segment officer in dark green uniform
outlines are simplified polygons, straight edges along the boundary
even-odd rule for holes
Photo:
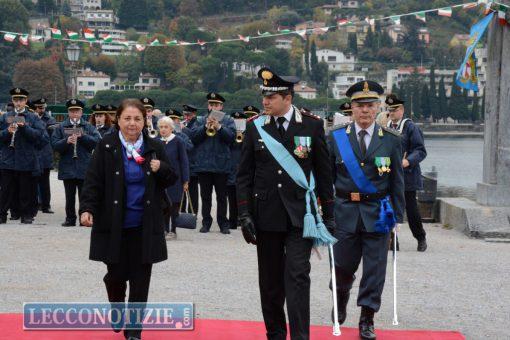
[[[346,123],[335,128],[330,132],[329,140],[334,170],[334,179],[336,195],[335,206],[335,219],[337,223],[334,235],[339,241],[334,247],[337,297],[338,295],[338,313],[340,324],[346,320],[346,308],[350,293],[360,261],[363,260],[363,271],[360,283],[357,303],[361,308],[359,330],[361,339],[375,339],[374,320],[374,313],[379,310],[385,279],[389,236],[396,223],[402,223],[404,204],[404,181],[402,163],[401,141],[398,133],[376,123],[375,119],[380,107],[380,95],[385,91],[377,82],[363,81],[352,85],[345,94],[352,99],[352,123]],[[380,216],[389,217],[381,221]]]

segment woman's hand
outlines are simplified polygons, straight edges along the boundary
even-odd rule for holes
[[[186,193],[189,189],[189,182],[184,182],[183,185],[183,189]]]
[[[153,159],[152,161],[151,159],[150,166],[153,173],[157,172],[160,168],[160,160]]]
[[[80,223],[85,226],[88,227],[92,227],[93,223],[93,216],[92,214],[88,212],[85,212],[81,214],[80,219]]]

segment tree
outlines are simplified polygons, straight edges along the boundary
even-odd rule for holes
[[[42,14],[46,15],[49,13],[56,11],[57,8],[54,0],[39,0],[37,1],[37,5],[36,7],[38,12],[42,13]]]
[[[201,8],[199,3],[195,0],[187,0],[185,1],[181,1],[179,7],[179,12],[181,16],[193,17],[197,17],[200,16],[201,12]]]
[[[111,57],[106,55],[101,54],[97,56],[93,56],[89,57],[85,64],[87,66],[96,71],[102,72],[109,75],[113,78],[117,77],[117,72],[115,60]]]
[[[355,55],[359,54],[358,53],[358,51],[357,34],[354,32],[350,32],[352,33],[348,33],[348,46],[349,52]]]
[[[404,48],[411,53],[413,61],[418,62],[425,58],[425,50],[423,42],[419,39],[418,28],[413,24],[409,24],[408,32],[404,35],[403,44]]]
[[[438,91],[438,111],[437,118],[445,120],[444,119],[447,117],[448,113],[448,106],[445,85],[444,80],[444,76],[442,76],[440,81]]]
[[[310,71],[311,71],[310,75],[313,80],[314,76],[314,75],[317,71],[318,59],[317,54],[317,50],[316,46],[315,41],[312,41],[310,49]]]
[[[223,71],[221,65],[222,60],[209,56],[200,59],[199,63],[202,73],[202,81],[204,90],[208,91],[217,90],[219,85],[223,83]]]
[[[305,69],[307,77],[311,76],[310,75],[310,61],[309,42],[309,37],[307,34],[306,38],[304,55],[305,61]]]
[[[157,47],[147,47],[143,56],[143,63],[145,71],[160,76],[165,82],[166,78],[166,74],[170,72],[175,72],[186,65],[186,61],[184,57],[184,51],[182,47],[172,46],[161,46]]]
[[[30,30],[29,23],[28,25],[29,14],[26,8],[22,5],[20,1],[16,0],[0,0],[0,29],[12,32],[25,32]]]
[[[61,72],[56,64],[50,59],[44,59],[36,61],[26,59],[21,61],[15,66],[13,78],[13,83],[15,86],[22,87],[28,90],[32,98],[42,98],[40,97],[53,98],[56,96],[57,101],[64,101],[67,97],[63,74]]]
[[[375,45],[375,40],[371,25],[369,28],[367,34],[365,38],[364,45],[363,43],[364,48],[371,49],[369,50],[374,49]]]
[[[460,88],[457,84],[453,83],[452,86],[452,90],[448,107],[448,110],[451,118],[458,120],[462,119],[464,104],[464,99]],[[454,79],[456,78],[456,74],[453,78]]]
[[[119,27],[124,28],[134,27],[134,28],[143,30],[147,28],[148,24],[149,16],[147,4],[147,0],[122,0],[118,13],[119,23]]]
[[[438,103],[436,87],[435,72],[435,66],[436,65],[432,64],[430,69],[429,82],[429,92],[430,100],[429,98],[430,111],[431,115],[435,115],[437,113],[438,109]]]
[[[427,118],[431,116],[431,103],[430,99],[431,97],[428,86],[424,83],[421,93],[421,114],[423,118]]]
[[[470,118],[472,122],[478,121],[480,117],[480,109],[478,93],[475,91],[474,91],[472,108],[471,109],[471,113]]]
[[[70,17],[72,13],[71,14],[71,9],[70,4],[68,0],[64,0],[66,1],[63,1],[61,11],[64,16],[69,17]]]

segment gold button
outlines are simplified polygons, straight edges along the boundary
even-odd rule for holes
[[[364,164],[363,162],[359,164],[363,167],[365,166],[365,163]]]

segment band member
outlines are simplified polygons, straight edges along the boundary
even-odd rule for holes
[[[107,134],[112,132],[113,130],[112,126],[108,112],[108,107],[98,104],[92,105],[92,114],[89,119],[89,123],[96,127],[102,138]]]
[[[349,100],[347,100],[339,106],[340,111],[341,111],[344,116],[352,116],[352,112],[351,101]]]
[[[95,127],[82,118],[84,106],[85,107],[84,103],[77,99],[69,99],[66,104],[69,117],[59,125],[52,134],[51,141],[53,148],[60,156],[58,174],[58,179],[64,182],[66,202],[65,206],[66,214],[66,219],[61,225],[65,227],[72,227],[76,226],[76,216],[75,199],[77,190],[80,197],[86,171],[89,163],[92,152],[101,138],[100,134]]]
[[[236,192],[236,180],[238,167],[240,159],[242,145],[244,137],[244,132],[246,121],[248,117],[245,113],[235,112],[230,116],[233,118],[236,125],[236,140],[231,146],[231,166],[227,181],[228,202],[229,210],[229,221],[230,229],[237,229],[238,215]]]
[[[415,239],[418,241],[417,251],[423,252],[427,249],[426,234],[418,207],[416,196],[416,191],[423,188],[420,164],[425,158],[427,154],[422,133],[410,118],[404,118],[404,101],[399,99],[396,95],[390,94],[385,101],[388,107],[390,121],[388,122],[388,126],[401,133],[402,141],[402,149],[404,156],[402,162],[402,166],[404,169],[405,191],[405,205],[409,226]],[[399,249],[398,240],[397,241],[397,250]]]
[[[251,105],[247,106],[246,105],[243,109],[243,113],[248,117],[246,118],[250,118],[252,117],[260,114],[260,110],[256,107]]]
[[[80,203],[80,220],[83,225],[91,227],[90,260],[104,262],[108,268],[103,280],[113,309],[119,309],[121,315],[125,307],[127,285],[129,281],[129,295],[127,308],[132,312],[128,315],[143,315],[143,311],[129,303],[147,303],[153,263],[161,262],[167,259],[167,251],[162,221],[165,198],[164,189],[176,181],[175,174],[168,162],[161,142],[148,137],[143,131],[146,120],[145,108],[138,99],[126,99],[121,104],[117,112],[117,132],[105,135],[95,150],[87,172]],[[135,329],[124,329],[125,339],[141,339],[142,325],[135,318],[127,320]],[[114,332],[120,332],[124,327],[124,323],[113,321],[112,325]]]
[[[350,86],[346,94],[352,101],[353,122],[344,124],[333,129],[329,135],[336,194],[335,210],[336,226],[334,237],[339,241],[334,247],[335,266],[338,303],[338,317],[341,324],[346,320],[346,308],[351,290],[360,261],[363,260],[363,271],[360,283],[357,304],[362,308],[359,324],[359,334],[362,339],[375,339],[374,314],[379,310],[385,279],[389,235],[396,223],[402,223],[404,203],[404,183],[402,165],[401,141],[398,133],[377,124],[375,119],[380,107],[380,95],[385,91],[377,82],[363,81]]]
[[[286,302],[292,339],[310,339],[310,257],[314,240],[302,237],[311,227],[309,218],[304,224],[304,216],[309,207],[314,214],[313,221],[317,219],[317,212],[306,204],[306,197],[312,196],[309,191],[296,183],[296,174],[301,174],[309,182],[314,175],[317,191],[321,202],[325,224],[334,229],[332,172],[330,166],[322,118],[306,113],[301,113],[292,103],[294,92],[294,85],[300,80],[295,77],[287,77],[279,76],[267,68],[262,68],[257,75],[264,81],[261,87],[265,115],[253,118],[247,124],[237,176],[237,194],[239,214],[239,223],[246,241],[257,245],[259,280],[262,309],[268,339],[286,339],[287,330],[284,303]],[[321,235],[331,237],[323,225],[319,229]],[[284,157],[287,162],[283,165],[280,157]]]
[[[187,211],[191,211],[190,204],[194,212],[198,212],[199,206],[199,180],[197,172],[196,149],[193,144],[193,149],[188,150],[188,158],[190,166],[190,172],[189,191],[191,202],[191,204],[185,200],[182,208],[182,212]],[[184,117],[183,126],[183,133],[189,137],[191,137],[191,132],[193,128],[197,122],[197,108],[194,106],[186,103],[183,107],[183,113]]]
[[[117,107],[113,105],[109,104],[110,105],[106,105],[106,112],[109,117],[113,128],[115,129]]]
[[[174,123],[174,128],[172,133],[174,134],[183,141],[186,150],[188,154],[193,150],[193,144],[187,134],[183,132],[184,127],[182,122],[183,120],[183,116],[181,112],[175,109],[169,109],[165,111],[165,116],[169,117]]]
[[[157,125],[158,118],[154,115],[153,114],[155,103],[151,98],[145,97],[141,99],[140,99],[146,109],[147,122],[147,126],[146,127],[149,137],[153,138],[157,137],[158,134]]]
[[[165,144],[165,152],[169,161],[178,177],[175,183],[167,188],[166,191],[171,202],[172,206],[165,215],[166,240],[171,240],[177,238],[176,227],[175,221],[179,214],[179,209],[184,192],[188,191],[189,175],[189,163],[185,145],[182,139],[177,136],[174,132],[176,123],[169,117],[164,117],[157,121],[160,133],[159,139]],[[171,230],[170,227],[170,220],[171,222]]]
[[[21,216],[21,223],[28,224],[33,223],[33,205],[35,198],[37,185],[32,174],[40,171],[39,152],[50,140],[42,122],[35,114],[28,111],[26,107],[29,92],[21,88],[14,88],[10,92],[15,109],[0,116],[0,161],[1,179],[0,210],[0,223],[6,223],[8,209],[14,210]]]
[[[230,226],[227,217],[227,179],[230,168],[230,158],[231,156],[230,145],[234,143],[236,134],[234,122],[229,116],[225,115],[219,120],[211,115],[212,110],[219,111],[223,110],[225,100],[219,93],[211,92],[207,94],[209,116],[198,118],[191,132],[191,138],[196,150],[196,172],[199,178],[202,203],[202,215],[203,219],[202,224],[201,233],[206,233],[210,230],[213,220],[211,216],[212,196],[213,186],[216,194],[217,204],[217,220],[221,233],[226,234],[230,234]]]
[[[39,153],[40,166],[42,170],[41,175],[36,178],[39,193],[38,204],[40,206],[40,210],[44,213],[52,214],[54,213],[51,209],[50,173],[54,166],[53,163],[53,150],[50,143],[47,143]],[[55,119],[46,112],[47,100],[46,98],[41,98],[33,102],[37,116],[40,118],[50,138],[54,130],[58,125]]]

